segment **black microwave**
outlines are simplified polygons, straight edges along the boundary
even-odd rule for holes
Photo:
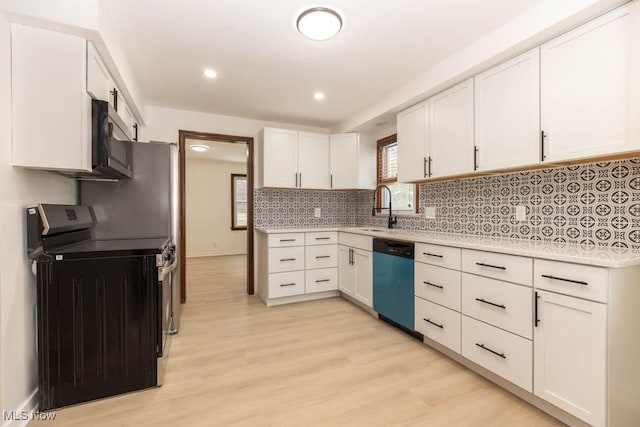
[[[92,148],[92,176],[96,178],[115,179],[132,178],[132,142],[126,130],[127,126],[114,109],[107,101],[92,99],[92,119],[91,126]]]

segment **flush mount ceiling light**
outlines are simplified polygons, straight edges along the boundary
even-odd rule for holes
[[[207,78],[214,79],[217,77],[217,73],[215,70],[211,69],[205,69],[204,72],[204,74]]]
[[[190,145],[190,149],[197,152],[203,152],[208,151],[210,147],[206,145]]]
[[[299,32],[306,37],[312,40],[319,41],[327,40],[339,33],[342,27],[342,17],[335,11],[326,7],[313,7],[302,12],[298,17],[296,21],[296,26]]]
[[[325,96],[323,92],[317,92],[313,94],[314,98],[314,99],[320,101],[324,99],[325,97]]]

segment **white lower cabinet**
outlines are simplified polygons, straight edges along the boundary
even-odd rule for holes
[[[301,294],[305,292],[305,275],[304,271],[292,271],[294,272],[273,273],[269,274],[268,284],[269,288],[269,298],[276,298]]]
[[[338,267],[327,268],[311,270],[307,270],[305,274],[305,293],[309,294],[312,293],[329,291],[338,289]]]
[[[460,354],[460,348],[461,316],[459,312],[447,308],[415,296],[415,316],[414,323],[416,331],[421,333],[425,336],[445,346]]]
[[[359,245],[361,248],[348,246],[342,244],[338,246],[339,290],[345,294],[359,301],[369,307],[373,307],[373,288],[372,265],[372,251],[370,250],[372,243],[372,238],[368,236],[364,236],[345,233],[340,233],[339,238],[340,243],[349,242]]]
[[[526,339],[511,333],[463,315],[462,320],[462,341],[461,352],[464,357],[528,391],[532,391],[532,342]]]
[[[606,413],[607,332],[607,305],[545,291],[538,291],[537,311],[538,321],[534,331],[534,394],[594,426],[604,426]]]

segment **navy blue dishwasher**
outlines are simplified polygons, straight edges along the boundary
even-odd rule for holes
[[[407,332],[414,333],[414,243],[374,238],[373,243],[373,307],[381,319],[407,329]]]

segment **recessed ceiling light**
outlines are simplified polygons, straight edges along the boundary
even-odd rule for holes
[[[208,151],[210,147],[206,145],[190,145],[190,149],[197,152],[203,152]]]
[[[312,40],[321,41],[330,39],[340,32],[342,25],[342,18],[335,10],[324,7],[312,7],[302,12],[298,17],[296,21],[296,26],[299,32],[306,37]]]
[[[314,93],[314,99],[319,101],[324,99],[325,97],[324,93],[322,92],[318,92]]]
[[[213,79],[217,77],[217,73],[215,70],[211,69],[205,69],[204,71],[204,75],[208,78]]]

